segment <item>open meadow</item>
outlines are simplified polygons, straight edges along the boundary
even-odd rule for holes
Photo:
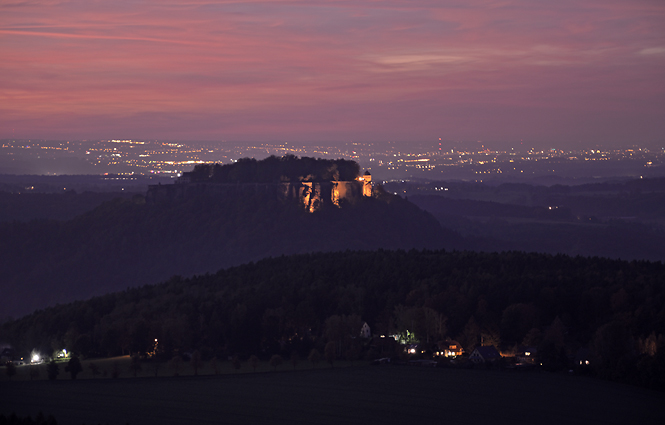
[[[336,424],[407,423],[430,424],[448,423],[465,424],[624,424],[628,423],[665,424],[665,394],[629,386],[576,376],[533,371],[460,370],[401,366],[380,366],[330,367],[321,363],[314,369],[304,361],[295,372],[290,364],[282,364],[275,373],[269,365],[262,363],[255,374],[246,363],[239,373],[226,373],[218,375],[141,377],[133,378],[125,371],[119,379],[105,378],[71,380],[63,371],[56,381],[41,380],[3,379],[0,413],[35,417],[40,410],[46,415],[52,414],[60,424],[191,424],[214,423],[237,424],[258,423],[283,424]],[[144,366],[146,376],[150,370]]]

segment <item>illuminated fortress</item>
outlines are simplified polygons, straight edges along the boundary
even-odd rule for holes
[[[325,203],[329,202],[339,207],[341,202],[346,201],[352,202],[363,196],[368,197],[372,197],[372,182],[370,173],[366,171],[363,176],[359,177],[355,180],[351,181],[311,182],[305,181],[294,183],[281,183],[285,197],[291,199],[298,199],[305,207],[308,211],[313,212],[321,208]]]
[[[235,163],[222,166],[221,164],[201,164],[192,171],[184,174],[172,185],[150,185],[146,198],[147,202],[159,202],[189,198],[201,195],[230,196],[254,194],[259,193],[265,196],[276,196],[280,198],[296,200],[310,212],[318,211],[327,204],[339,207],[345,202],[352,203],[364,197],[371,197],[373,193],[372,175],[367,171],[359,176],[359,167],[355,162],[344,160],[327,160],[287,156],[281,158],[271,157],[265,160],[242,159]]]

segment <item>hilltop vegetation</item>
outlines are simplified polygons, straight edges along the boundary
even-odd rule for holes
[[[469,353],[482,340],[508,351],[520,344],[538,347],[539,360],[547,370],[560,370],[572,367],[570,360],[581,347],[592,352],[589,373],[662,389],[665,382],[665,287],[665,266],[655,263],[518,253],[488,254],[467,252],[372,251],[308,254],[270,259],[191,278],[174,277],[163,284],[130,289],[81,302],[53,307],[3,325],[2,336],[26,352],[36,348],[45,352],[64,347],[86,356],[94,356],[149,351],[155,338],[159,339],[160,351],[167,359],[175,354],[199,349],[205,356],[258,355],[267,358],[276,353],[287,357],[295,350],[304,359],[312,348],[322,350],[326,343],[333,341],[343,357],[401,355],[401,349],[369,344],[357,338],[362,321],[368,322],[376,334],[413,334],[426,348],[447,337],[456,338]]]
[[[231,164],[197,164],[191,172],[184,173],[185,179],[194,182],[235,183],[273,183],[285,181],[353,181],[360,175],[359,165],[354,161],[342,159],[333,160],[305,157],[300,158],[293,155],[287,155],[279,158],[273,155],[263,160],[257,160],[253,158],[242,158]]]

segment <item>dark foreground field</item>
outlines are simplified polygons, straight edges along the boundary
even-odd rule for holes
[[[513,372],[439,369],[389,366],[367,366],[355,368],[195,377],[37,381],[2,382],[0,412],[34,416],[40,411],[54,415],[59,424],[192,424],[213,423],[236,424],[264,423],[275,424],[438,424],[442,423],[461,424],[665,424],[665,396],[661,393],[591,379],[540,372]]]

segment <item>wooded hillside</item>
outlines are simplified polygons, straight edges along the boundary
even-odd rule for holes
[[[195,350],[212,355],[287,355],[295,350],[305,356],[312,347],[322,348],[326,342],[335,341],[343,354],[373,356],[371,346],[357,347],[360,325],[366,321],[376,335],[405,334],[408,329],[421,344],[433,344],[447,337],[457,339],[469,353],[482,340],[506,351],[519,344],[538,347],[539,359],[545,368],[556,370],[571,367],[570,362],[580,348],[588,348],[592,354],[592,371],[600,376],[662,388],[665,375],[665,288],[665,268],[662,264],[510,252],[501,254],[434,251],[387,251],[381,250],[310,254],[269,259],[188,279],[174,277],[162,284],[131,289],[81,302],[53,307],[2,326],[2,337],[24,350],[39,349],[45,352],[64,347],[84,355],[103,355],[149,351],[156,337],[165,356]]]

